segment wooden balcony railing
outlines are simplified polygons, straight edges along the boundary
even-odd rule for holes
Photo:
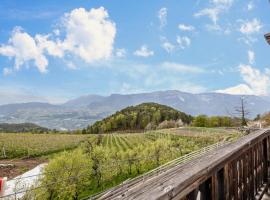
[[[270,180],[270,130],[261,130],[244,137],[233,143],[228,144],[211,151],[198,158],[193,159],[184,164],[179,164],[162,171],[158,174],[144,177],[145,178],[131,185],[128,181],[120,186],[102,195],[99,199],[126,199],[149,200],[156,199],[165,200],[169,199],[178,200],[193,200],[197,199],[204,200],[228,200],[263,199],[268,192]]]

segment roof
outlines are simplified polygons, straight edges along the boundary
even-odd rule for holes
[[[265,34],[265,38],[270,46],[270,33],[267,34]]]

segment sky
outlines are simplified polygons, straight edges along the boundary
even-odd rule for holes
[[[89,94],[109,95],[113,93],[125,94],[166,90],[177,90],[194,93],[211,92],[218,92],[232,94],[248,94],[264,96],[268,96],[270,92],[270,47],[264,39],[264,34],[270,31],[270,3],[266,0],[151,0],[147,1],[127,0],[56,0],[37,1],[23,0],[1,0],[0,13],[0,104],[31,101],[48,101],[52,103],[60,103],[72,98]]]

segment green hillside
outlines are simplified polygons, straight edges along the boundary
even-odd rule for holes
[[[86,133],[90,133],[94,134],[99,133],[103,133],[115,131],[128,130],[143,130],[145,129],[168,128],[167,126],[173,126],[179,123],[190,124],[192,120],[192,116],[191,116],[167,106],[154,103],[145,103],[135,106],[131,106],[119,111],[112,115],[100,121],[98,121],[92,125],[87,127],[83,132]]]

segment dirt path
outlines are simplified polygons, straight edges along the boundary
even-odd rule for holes
[[[31,158],[27,159],[18,159],[4,160],[0,160],[0,177],[7,177],[8,179],[13,178],[27,171],[32,169],[38,165],[42,163],[46,163],[47,161],[46,159],[38,158]],[[2,164],[11,164],[11,166],[1,167]]]

